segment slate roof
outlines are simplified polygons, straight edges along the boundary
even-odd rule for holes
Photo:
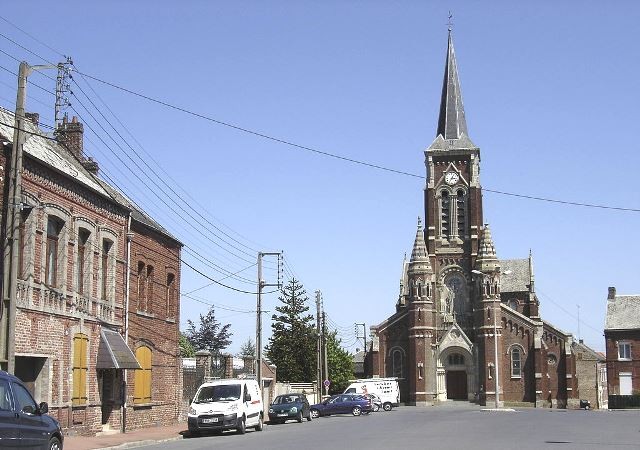
[[[640,329],[640,295],[616,295],[613,300],[608,300],[605,324],[605,330],[625,330]]]
[[[465,115],[460,85],[458,75],[457,64],[452,39],[451,31],[449,31],[447,53],[443,83],[439,116],[438,127],[436,135],[442,135],[445,140],[450,139],[458,139],[463,135],[468,135]]]
[[[120,191],[103,180],[89,172],[67,149],[57,143],[53,137],[45,133],[29,120],[24,120],[24,127],[27,132],[23,151],[29,156],[48,166],[125,208],[131,211],[132,219],[152,229],[182,245],[178,239],[171,235],[168,231],[139,208]],[[13,141],[15,114],[10,111],[0,107],[0,135],[9,141]]]
[[[511,292],[525,292],[529,291],[529,286],[531,277],[529,261],[528,259],[516,259],[512,260],[500,260],[500,267],[502,272],[500,288],[502,293]],[[508,271],[512,272],[508,274],[503,273]]]
[[[574,341],[572,345],[572,349],[574,353],[583,353],[582,360],[593,360],[603,362],[607,359],[601,353],[597,352],[589,347],[583,343],[577,342]]]

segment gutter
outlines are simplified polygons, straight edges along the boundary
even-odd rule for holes
[[[129,325],[129,315],[130,293],[130,271],[131,249],[131,242],[133,238],[133,234],[131,231],[131,212],[129,212],[128,216],[126,238],[127,242],[126,246],[125,269],[125,290],[124,325],[124,337],[125,343],[128,347]],[[126,433],[126,417],[127,395],[127,369],[123,369],[122,392],[122,398],[121,429],[122,433]]]

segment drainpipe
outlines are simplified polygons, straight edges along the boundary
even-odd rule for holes
[[[128,347],[129,323],[130,284],[130,270],[131,248],[131,242],[134,234],[131,231],[131,211],[128,217],[126,238],[127,242],[126,245],[125,268],[126,273],[125,278],[124,332],[124,337],[125,343]],[[122,401],[121,424],[121,429],[122,433],[126,433],[126,417],[127,395],[127,370],[123,368],[122,389],[123,397]]]

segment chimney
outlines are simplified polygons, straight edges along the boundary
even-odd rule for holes
[[[39,113],[34,113],[26,112],[25,114],[25,118],[33,123],[36,127],[39,126]]]
[[[62,123],[58,127],[55,134],[60,144],[64,146],[81,161],[84,161],[83,152],[83,124],[79,122],[76,116],[73,117],[71,122],[69,124],[67,117],[65,116]]]
[[[616,292],[616,288],[614,287],[609,287],[608,290],[608,295],[607,300],[609,301],[613,301],[615,300]]]
[[[82,164],[84,168],[94,175],[98,176],[99,168],[98,163],[92,157],[88,157],[87,161],[82,161]]]
[[[584,340],[583,339],[579,339],[579,343],[582,344],[584,344]]]

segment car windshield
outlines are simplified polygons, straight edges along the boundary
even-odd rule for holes
[[[230,401],[239,400],[241,393],[241,384],[231,384],[227,385],[204,386],[200,389],[193,403],[207,403],[221,401]]]
[[[283,395],[285,396],[280,396],[276,397],[273,403],[274,404],[278,405],[292,403],[296,402],[300,402],[302,401],[300,397],[295,395]]]

